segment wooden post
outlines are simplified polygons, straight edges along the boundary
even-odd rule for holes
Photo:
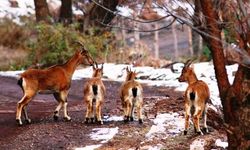
[[[155,31],[154,34],[154,44],[155,58],[158,59],[159,57],[159,31]],[[158,23],[156,23],[154,25],[156,30],[157,28],[158,30]]]
[[[177,60],[179,55],[178,48],[178,41],[176,31],[176,25],[175,21],[172,25],[172,31],[174,43],[174,49],[175,55],[174,56],[174,60]]]
[[[135,45],[135,51],[138,51],[139,47],[140,33],[138,31],[134,31]],[[134,29],[137,30],[138,30],[138,23],[136,22],[134,22]],[[136,18],[135,17],[135,19],[136,19]]]
[[[123,45],[121,46],[126,46],[126,30],[122,30],[121,33],[122,31],[122,39]],[[124,25],[124,19],[122,19],[122,23],[121,26]]]
[[[193,57],[194,51],[193,50],[192,37],[192,29],[188,26],[187,25],[188,37],[189,51],[191,56]]]

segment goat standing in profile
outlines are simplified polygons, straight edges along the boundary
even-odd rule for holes
[[[185,102],[185,126],[184,135],[188,134],[187,133],[187,129],[189,128],[189,118],[192,116],[195,129],[195,131],[199,134],[203,134],[200,128],[200,124],[199,121],[201,116],[203,115],[204,123],[204,132],[208,132],[207,127],[206,120],[207,122],[207,103],[210,98],[210,94],[208,86],[204,81],[200,80],[198,80],[193,69],[190,66],[192,62],[191,60],[188,60],[185,64],[180,77],[179,78],[179,82],[187,82],[188,86],[185,92],[184,98]]]
[[[136,81],[135,80],[137,74],[134,70],[134,72],[130,71],[132,70],[127,68],[126,67],[127,75],[125,82],[121,85],[120,92],[120,97],[122,102],[122,106],[124,111],[124,122],[133,121],[134,119],[134,108],[136,105],[137,109],[137,115],[139,122],[139,123],[143,123],[142,119],[143,95],[143,89],[140,83]]]
[[[105,87],[101,79],[103,72],[103,63],[100,69],[97,64],[93,64],[93,73],[92,78],[88,80],[85,84],[84,89],[84,100],[87,105],[87,110],[85,118],[85,123],[88,123],[91,118],[91,120],[92,124],[94,121],[94,119],[96,119],[98,123],[103,124],[102,118],[101,115],[101,111],[102,105],[104,101],[104,98],[106,91]],[[94,104],[96,104],[95,108],[95,114],[94,111]]]
[[[59,116],[59,112],[62,106],[64,109],[64,118],[67,120],[71,120],[70,116],[68,116],[67,111],[67,98],[69,90],[71,83],[72,76],[76,68],[79,64],[83,63],[85,57],[89,63],[93,65],[93,59],[89,56],[88,51],[84,50],[78,50],[67,62],[61,65],[57,65],[50,67],[46,69],[29,69],[24,72],[20,75],[20,79],[18,81],[19,86],[23,89],[24,95],[21,100],[17,103],[16,120],[18,125],[22,125],[21,117],[23,109],[25,120],[27,123],[31,123],[31,121],[28,117],[26,107],[28,104],[37,93],[53,94],[55,98],[59,103],[54,112],[54,120],[57,120]]]

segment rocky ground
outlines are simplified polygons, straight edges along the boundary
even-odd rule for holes
[[[183,118],[183,100],[181,92],[177,92],[170,88],[143,85],[144,89],[144,122],[141,126],[137,121],[125,123],[121,120],[115,121],[107,121],[109,117],[122,115],[121,105],[117,90],[121,84],[120,82],[106,81],[104,83],[107,89],[107,93],[103,109],[103,115],[106,119],[103,125],[91,124],[84,124],[84,116],[86,108],[82,101],[83,93],[83,86],[86,79],[80,80],[73,80],[68,99],[68,108],[72,121],[66,123],[61,117],[58,121],[54,121],[52,115],[57,104],[52,95],[38,95],[30,102],[28,107],[29,115],[32,120],[31,124],[20,127],[16,126],[15,118],[16,104],[22,96],[22,90],[16,85],[17,80],[14,78],[0,76],[0,137],[0,149],[71,149],[82,148],[89,149],[93,145],[101,149],[154,149],[171,149],[175,150],[188,149],[198,141],[203,141],[206,149],[224,149],[215,145],[216,139],[226,140],[225,133],[221,126],[222,120],[220,116],[214,111],[209,108],[208,115],[208,119],[209,133],[205,135],[196,135],[191,127],[188,135],[184,136],[181,131],[177,133],[168,132],[168,128],[172,128],[169,126],[164,126],[167,132],[160,132],[151,137],[147,136],[149,131],[154,124],[154,119],[158,117],[162,114],[178,114],[178,117]],[[97,139],[93,140],[90,135],[98,131],[100,128],[115,131],[114,136],[110,139]],[[176,122],[177,125],[184,126],[181,122]]]

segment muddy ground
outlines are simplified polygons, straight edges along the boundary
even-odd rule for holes
[[[123,121],[116,121],[106,122],[102,125],[92,124],[84,124],[84,117],[86,108],[82,101],[83,93],[83,86],[86,79],[74,81],[73,80],[68,99],[68,108],[72,121],[66,122],[60,117],[58,121],[53,121],[53,112],[57,104],[52,95],[37,95],[28,105],[29,116],[32,120],[32,123],[28,125],[26,124],[21,127],[17,127],[15,120],[16,103],[22,96],[22,91],[17,85],[17,79],[9,77],[0,77],[0,149],[74,149],[78,147],[84,147],[87,145],[91,145],[98,144],[98,141],[94,142],[89,137],[90,132],[91,134],[93,128],[101,127],[106,128],[119,127],[119,131],[114,137],[114,138],[103,144],[99,149],[148,149],[148,145],[154,145],[159,144],[163,145],[164,149],[172,149],[174,150],[189,149],[192,142],[198,138],[207,140],[205,149],[222,149],[214,145],[215,139],[225,139],[225,133],[220,125],[222,120],[218,114],[211,110],[208,113],[208,118],[209,134],[203,135],[195,135],[191,128],[189,133],[185,136],[181,133],[176,136],[163,139],[159,138],[155,140],[145,142],[145,135],[153,124],[151,120],[160,113],[169,112],[179,112],[183,116],[183,100],[181,92],[177,92],[172,89],[164,87],[158,87],[143,85],[144,89],[144,123],[141,125],[136,121],[125,124]],[[108,116],[114,115],[118,116],[122,115],[120,99],[118,97],[118,89],[121,84],[120,82],[108,81],[104,81],[107,91],[107,93],[103,109],[102,108],[103,115]]]

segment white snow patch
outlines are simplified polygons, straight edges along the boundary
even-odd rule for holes
[[[190,150],[204,150],[205,142],[205,140],[203,139],[199,139],[199,138],[195,140],[194,140],[190,146]]]
[[[123,121],[123,116],[105,116],[103,117],[105,121]]]
[[[118,10],[118,14],[119,14],[126,17],[131,16],[133,14],[133,10],[131,9],[127,6],[117,6],[116,9]]]
[[[102,142],[102,144],[107,142],[113,138],[118,132],[118,129],[120,128],[116,127],[114,128],[95,128],[91,130],[94,131],[90,134],[90,138],[93,140],[100,141],[101,144]]]
[[[99,142],[101,144],[92,145],[88,145],[84,147],[75,148],[75,150],[93,150],[98,148],[102,146],[102,144],[106,143],[110,140],[118,133],[118,129],[120,128],[116,127],[114,128],[96,128],[92,129],[92,131],[89,136],[90,136],[91,139]]]
[[[13,19],[13,21],[19,24],[20,22],[19,17],[22,16],[28,16],[32,14],[35,14],[34,5],[34,1],[32,0],[17,0],[18,6],[17,8],[11,7],[10,6],[10,2],[7,0],[1,0],[0,9],[0,18],[2,18],[6,17],[12,19]]]
[[[0,71],[0,76],[12,77],[17,78],[19,75],[20,74],[24,72],[25,71]]]
[[[159,150],[164,149],[164,148],[162,144],[157,144],[156,146],[148,145],[140,147],[140,149],[145,150]]]
[[[97,144],[99,145],[90,145],[80,148],[75,148],[75,150],[94,150],[102,146],[100,145],[102,144]]]
[[[165,114],[160,114],[153,120],[154,124],[149,131],[145,136],[149,139],[152,139],[160,135],[162,135],[164,139],[170,136],[175,136],[182,132],[184,129],[184,118],[177,113],[163,113]]]
[[[220,139],[218,139],[215,141],[215,145],[219,147],[223,147],[224,149],[228,147],[228,142],[224,142]]]

